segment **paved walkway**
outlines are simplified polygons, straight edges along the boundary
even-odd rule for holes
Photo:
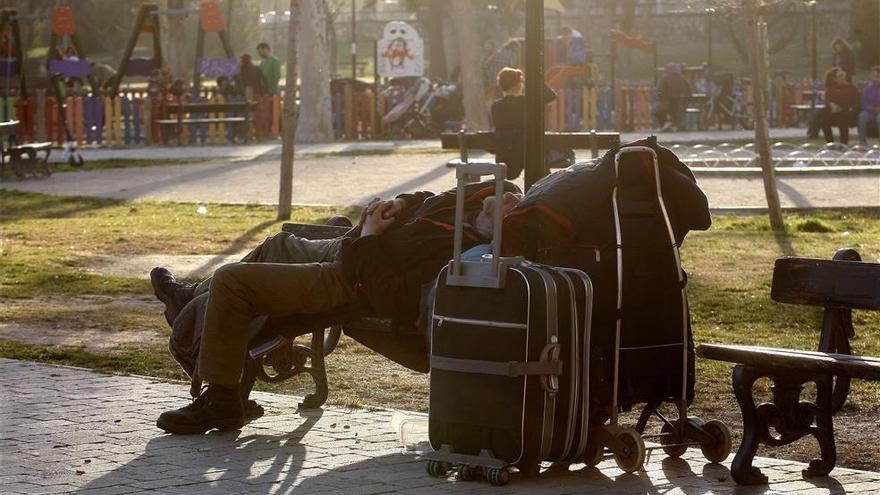
[[[274,204],[277,200],[280,167],[277,158],[239,161],[222,160],[214,162],[182,165],[168,165],[52,174],[48,179],[0,182],[0,187],[59,195],[81,195],[114,198],[201,202]],[[444,165],[455,154],[405,154],[394,156],[325,156],[298,159],[295,164],[292,201],[297,204],[362,205],[375,196],[386,198],[415,190],[441,191],[454,187],[454,170]],[[777,178],[783,207],[880,206],[880,176],[875,172],[859,173],[821,173],[807,177],[787,175]],[[766,205],[760,174],[698,174],[698,182],[706,193],[712,208],[760,208]]]
[[[224,158],[247,160],[280,157],[281,153],[280,140],[269,143],[261,143],[249,145],[158,146],[121,148],[82,148],[81,152],[85,160],[133,159],[175,160],[199,158],[209,159]],[[386,141],[354,141],[313,144],[297,144],[296,155],[320,154],[389,153],[394,151],[431,150],[439,150],[439,139],[429,140]],[[739,130],[737,131],[705,131],[656,133],[661,143],[672,144],[676,143],[685,144],[733,142],[747,142],[754,139],[754,131]],[[799,140],[805,138],[805,130],[794,128],[770,129],[771,140]],[[624,142],[643,138],[648,132],[623,133],[621,137]],[[51,158],[53,162],[63,161],[64,157],[62,152],[55,152]]]
[[[805,465],[790,461],[760,458],[755,461],[772,480],[770,487],[740,489],[730,479],[729,460],[721,465],[706,464],[696,452],[688,452],[683,460],[667,459],[658,454],[649,457],[644,470],[630,475],[622,474],[609,458],[594,469],[577,465],[565,473],[544,472],[538,479],[524,480],[515,475],[508,487],[496,488],[484,482],[467,482],[430,478],[413,453],[404,451],[391,424],[395,411],[352,410],[330,407],[315,411],[297,411],[298,398],[258,392],[254,397],[266,407],[267,415],[236,432],[191,436],[165,436],[154,425],[159,412],[187,402],[187,386],[139,377],[110,376],[79,369],[57,367],[0,359],[0,492],[7,494],[77,493],[110,495],[132,493],[187,494],[246,493],[349,494],[410,493],[422,495],[457,493],[483,493],[487,495],[585,493],[620,494],[651,493],[810,493],[877,493],[880,489],[880,474],[836,468],[828,478],[803,480],[800,473]],[[425,416],[411,415],[422,423]]]

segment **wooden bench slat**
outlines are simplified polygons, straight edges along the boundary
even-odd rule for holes
[[[776,260],[773,275],[771,298],[778,302],[831,307],[880,310],[880,263],[820,259],[796,257],[784,257]]]
[[[547,132],[545,136],[545,145],[552,148],[585,149],[591,149],[590,132],[577,132],[553,133]],[[490,131],[481,131],[473,133],[466,133],[464,137],[466,148],[473,150],[495,150],[495,133]],[[597,149],[611,149],[620,145],[620,134],[615,132],[595,132]],[[442,133],[441,138],[441,149],[460,149],[459,133]]]
[[[256,106],[252,103],[226,103],[222,104],[202,103],[191,103],[189,104],[171,104],[166,107],[166,111],[170,114],[187,113],[206,113],[229,112],[245,112],[250,111]]]
[[[872,380],[880,380],[880,358],[873,357],[768,347],[741,345],[703,344],[697,347],[697,354],[704,358],[741,364],[764,369],[782,368],[806,372],[818,373]]]
[[[38,150],[50,148],[53,146],[53,142],[40,142],[38,143],[27,143],[15,145],[8,148],[11,150]]]
[[[228,123],[243,123],[247,121],[244,117],[230,117],[226,118],[193,118],[183,119],[179,121],[175,119],[167,119],[157,120],[156,123],[160,125],[194,124]]]

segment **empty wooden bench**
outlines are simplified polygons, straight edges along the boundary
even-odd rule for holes
[[[743,441],[733,461],[731,472],[735,482],[742,484],[765,484],[768,478],[751,464],[759,445],[784,446],[811,434],[817,439],[821,452],[820,458],[812,461],[803,476],[826,476],[837,462],[832,416],[840,410],[847,398],[851,379],[880,380],[880,358],[851,355],[850,340],[854,335],[851,309],[880,310],[880,263],[861,263],[858,253],[851,249],[841,249],[829,260],[790,257],[777,259],[774,269],[771,296],[776,302],[820,306],[824,307],[823,323],[817,351],[737,345],[704,344],[697,347],[697,354],[704,358],[737,363],[733,373],[733,386],[743,417]],[[767,377],[772,381],[772,402],[755,405],[753,386],[756,380]],[[801,397],[805,384],[815,382],[817,390],[815,403]]]
[[[545,133],[545,146],[549,149],[590,149],[592,158],[598,158],[600,150],[614,149],[620,145],[620,134],[616,132],[601,132],[593,130],[588,132],[551,132]],[[480,150],[495,153],[496,143],[495,133],[490,131],[481,131],[469,133],[442,133],[441,138],[441,148],[460,150],[461,154],[461,161],[468,161],[467,153],[471,150]],[[453,166],[458,161],[451,161],[448,165]]]
[[[160,119],[155,122],[160,126],[165,128],[174,127],[179,144],[183,144],[179,137],[184,125],[193,124],[198,125],[221,124],[227,124],[241,127],[234,135],[240,135],[246,141],[250,139],[251,115],[255,108],[256,104],[252,102],[229,102],[227,103],[178,103],[166,105],[166,113],[176,116],[176,118]],[[211,116],[224,113],[223,117]],[[200,114],[208,115],[203,117],[195,116]]]
[[[48,160],[52,147],[52,142],[41,142],[18,144],[16,139],[20,126],[20,122],[15,120],[0,123],[0,178],[6,177],[6,164],[17,178],[25,178],[29,175],[34,177],[51,175],[52,171],[49,165]]]

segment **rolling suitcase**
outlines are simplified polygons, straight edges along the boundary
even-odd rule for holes
[[[515,258],[500,258],[501,208],[495,209],[493,255],[479,262],[463,262],[460,257],[463,232],[463,194],[457,194],[454,259],[439,274],[432,313],[429,437],[433,452],[426,453],[429,474],[441,477],[454,468],[461,479],[473,479],[483,472],[493,485],[504,485],[509,479],[508,467],[514,466],[527,475],[537,474],[541,461],[575,461],[585,456],[589,431],[586,414],[590,401],[588,383],[592,286],[588,277],[580,270],[555,268]],[[466,177],[495,174],[497,198],[501,199],[505,165],[485,163],[456,165],[460,192]]]

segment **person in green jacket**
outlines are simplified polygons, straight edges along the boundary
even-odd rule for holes
[[[281,63],[278,58],[271,54],[271,49],[268,43],[262,42],[257,45],[257,50],[261,58],[260,69],[262,71],[268,86],[268,90],[270,94],[277,94],[279,90],[279,83],[281,75]]]

